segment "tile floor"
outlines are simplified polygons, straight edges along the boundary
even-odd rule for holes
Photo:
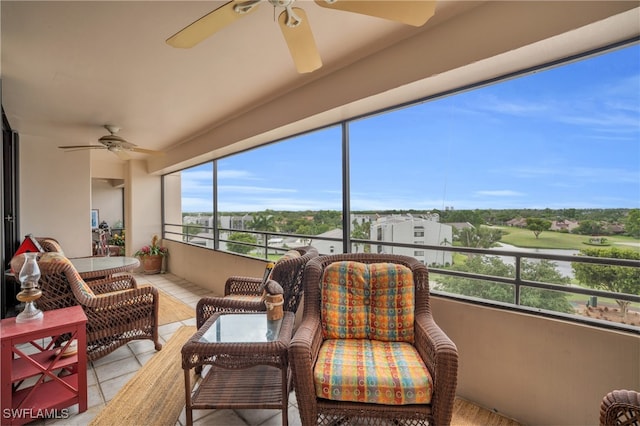
[[[108,355],[88,364],[88,410],[78,414],[76,405],[70,409],[71,416],[66,419],[47,420],[34,422],[33,425],[88,425],[92,420],[130,379],[134,376],[138,369],[156,353],[150,340],[131,342]],[[194,410],[194,425],[255,426],[282,425],[281,415],[278,410]],[[171,274],[159,274],[157,275],[135,275],[139,283],[149,282],[161,290],[181,300],[194,308],[200,298],[211,295],[207,290]],[[189,320],[160,326],[159,332],[163,345],[177,329],[183,325],[195,325],[195,318]],[[292,393],[288,413],[290,426],[297,426],[301,425],[296,405],[295,397]],[[181,426],[186,423],[184,410],[175,426]]]

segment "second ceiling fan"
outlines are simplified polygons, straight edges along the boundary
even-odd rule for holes
[[[145,154],[162,154],[162,152],[141,148],[134,144],[117,135],[120,128],[113,125],[107,124],[102,126],[110,133],[99,138],[98,141],[101,145],[81,145],[59,146],[58,148],[64,149],[68,151],[84,150],[89,149],[96,149],[107,150],[115,154],[119,157],[124,160],[130,159],[128,152],[133,152]]]
[[[278,22],[298,72],[303,73],[311,72],[321,67],[322,63],[305,10],[293,6],[294,0],[234,0],[224,5],[202,17],[181,30],[166,40],[169,45],[180,48],[190,48],[244,16],[256,9],[261,2],[267,1],[275,7],[281,7],[285,9],[278,17]],[[315,3],[322,7],[372,16],[399,22],[414,26],[421,26],[434,15],[436,0],[315,0]]]

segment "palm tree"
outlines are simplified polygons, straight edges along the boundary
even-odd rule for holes
[[[267,232],[273,232],[277,231],[275,223],[275,219],[273,215],[268,214],[264,212],[254,214],[252,221],[247,224],[248,228],[253,230]],[[262,235],[262,243],[266,242],[266,236]]]

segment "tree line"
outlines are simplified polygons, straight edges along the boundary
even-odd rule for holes
[[[467,222],[477,227],[484,225],[494,225],[505,226],[511,219],[528,218],[543,220],[549,222],[567,220],[580,222],[578,226],[573,232],[585,235],[606,235],[611,232],[608,225],[619,224],[624,226],[624,233],[636,238],[640,238],[640,209],[613,208],[609,209],[547,209],[476,209],[456,210],[452,209],[412,210],[351,211],[351,215],[367,215],[373,218],[377,215],[382,216],[396,214],[411,214],[416,216],[437,213],[441,223],[454,223]],[[342,229],[342,212],[337,210],[291,211],[266,210],[259,212],[225,212],[220,214],[226,216],[240,216],[251,215],[254,221],[249,224],[253,230],[257,230],[310,235],[317,235],[333,229]],[[211,212],[206,213],[183,213],[183,217],[196,215],[211,216]]]

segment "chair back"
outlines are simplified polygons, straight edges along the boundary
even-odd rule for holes
[[[41,275],[39,282],[39,287],[42,292],[42,296],[36,300],[36,305],[43,310],[51,310],[64,308],[74,306],[79,304],[72,289],[71,281],[75,280],[84,283],[70,261],[62,254],[58,252],[47,252],[39,255],[38,264]],[[25,260],[24,254],[14,257],[11,261],[11,268],[17,278],[20,270]]]
[[[36,237],[36,239],[42,248],[44,252],[56,252],[61,253],[63,256],[64,254],[63,250],[60,244],[56,239],[49,237]]]
[[[318,257],[318,252],[316,248],[309,246],[294,249],[301,256],[288,258],[285,256],[276,263],[271,274],[270,279],[277,281],[283,287],[284,293],[284,300],[283,311],[296,312],[301,301],[304,289],[303,282],[303,278],[306,264],[312,259]]]
[[[329,264],[324,271],[320,285],[321,297],[321,312],[323,335],[324,339],[362,339],[392,342],[414,342],[414,284],[412,270],[404,265],[390,262],[368,263],[344,260]]]
[[[304,274],[304,292],[305,296],[304,311],[304,317],[311,316],[320,319],[324,328],[331,320],[336,321],[336,313],[331,311],[339,308],[339,304],[344,304],[344,300],[339,301],[331,308],[323,298],[323,280],[333,280],[338,292],[343,292],[346,298],[346,280],[341,284],[335,280],[340,278],[334,274],[347,273],[345,268],[344,273],[338,270],[356,262],[365,265],[357,274],[370,277],[372,268],[375,274],[381,274],[377,279],[383,278],[384,282],[383,286],[390,283],[389,276],[400,273],[400,291],[402,295],[398,298],[394,297],[397,303],[402,303],[403,297],[408,297],[408,302],[413,301],[399,311],[393,312],[395,318],[398,314],[405,317],[403,321],[408,320],[420,312],[426,312],[430,317],[428,274],[427,267],[414,258],[407,256],[387,254],[357,253],[349,253],[326,256],[320,256],[310,260],[306,266]],[[394,331],[381,327],[372,333],[383,340],[390,340],[389,336],[393,335]],[[385,305],[384,314],[390,313],[391,299],[380,298],[373,303],[381,303]],[[360,314],[368,314],[373,310],[367,307],[362,307]],[[387,291],[387,295],[392,294],[399,289],[377,289],[383,292]],[[408,330],[404,337],[398,339],[412,339],[412,330]],[[409,307],[413,307],[413,315],[408,315]],[[400,267],[390,267],[384,264],[398,265]],[[372,299],[368,297],[367,303],[371,303]],[[370,287],[361,291],[371,291]],[[412,280],[408,284],[407,277]],[[370,334],[371,329],[365,331]],[[380,287],[380,283],[374,285]],[[325,297],[327,289],[325,285]],[[365,332],[363,328],[359,331]],[[364,302],[363,298],[359,299]]]
[[[640,425],[640,392],[633,390],[627,390],[619,389],[608,393],[602,398],[600,409],[600,426],[612,426],[616,425],[629,426],[635,426]]]

